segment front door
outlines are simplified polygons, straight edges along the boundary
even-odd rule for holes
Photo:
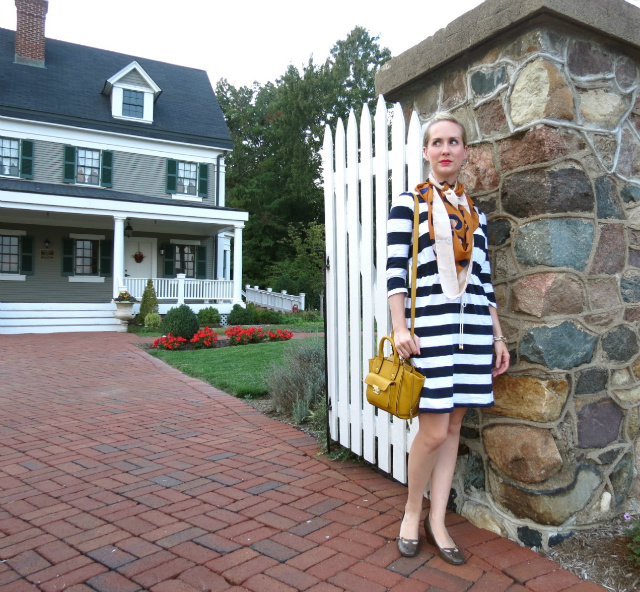
[[[148,279],[156,277],[157,273],[155,266],[156,239],[148,238],[134,238],[125,238],[124,253],[124,259],[125,277],[140,278]]]

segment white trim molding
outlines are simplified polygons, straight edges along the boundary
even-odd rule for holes
[[[3,281],[25,281],[26,279],[26,275],[16,274],[0,273],[0,280]]]
[[[71,283],[105,283],[105,277],[99,276],[68,276],[68,281]]]

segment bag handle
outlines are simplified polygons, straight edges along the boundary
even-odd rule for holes
[[[411,291],[411,338],[413,339],[414,335],[415,321],[415,306],[417,291],[417,262],[418,254],[419,228],[419,202],[417,194],[413,192],[414,198],[414,213],[413,236],[412,270]]]

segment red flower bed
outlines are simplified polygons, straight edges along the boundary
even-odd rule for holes
[[[285,341],[290,339],[294,336],[291,331],[280,329],[273,331],[269,330],[268,332],[261,328],[252,327],[244,329],[239,326],[235,326],[225,330],[225,334],[229,337],[229,345],[245,345],[251,343],[257,343],[265,341]]]

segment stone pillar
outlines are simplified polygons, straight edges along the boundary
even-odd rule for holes
[[[546,546],[576,527],[602,521],[623,512],[640,491],[632,489],[638,461],[640,419],[640,142],[639,50],[640,9],[619,0],[544,0],[516,3],[506,0],[488,0],[435,35],[390,62],[377,76],[377,87],[387,100],[400,101],[407,117],[416,109],[424,123],[437,111],[448,110],[465,123],[471,152],[461,180],[477,205],[487,214],[494,282],[501,321],[513,359],[509,374],[494,380],[495,407],[468,411],[462,437],[470,452],[459,458],[453,497],[456,509],[478,524],[532,546]]]
[[[124,282],[124,223],[125,219],[124,217],[114,216],[114,228],[113,251],[113,298],[117,297],[121,286]]]

